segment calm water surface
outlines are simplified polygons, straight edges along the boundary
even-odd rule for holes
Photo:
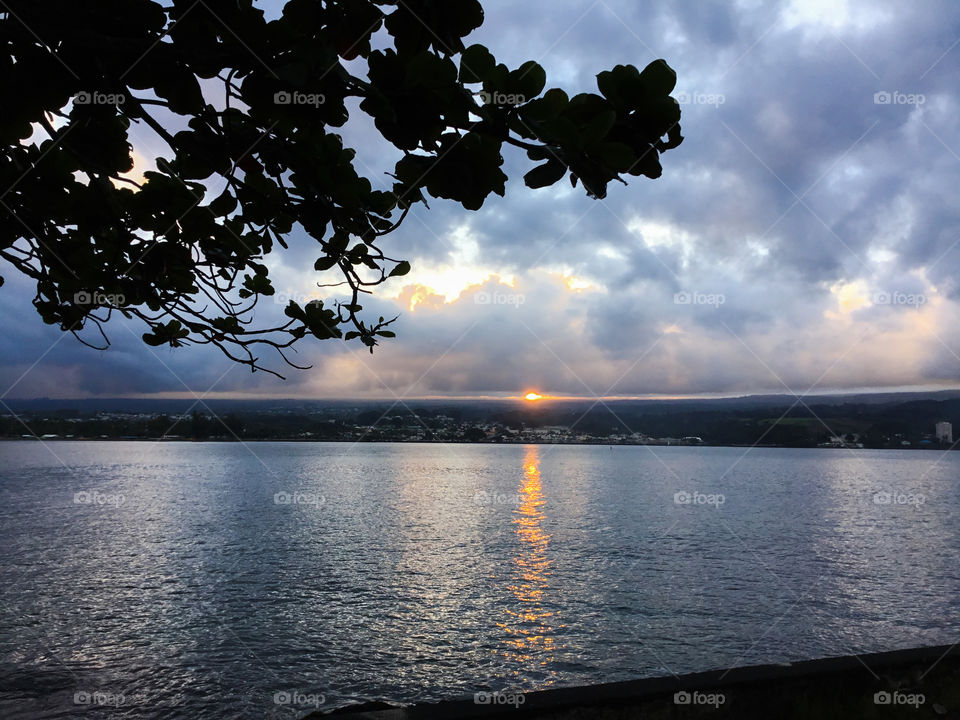
[[[29,718],[291,718],[370,699],[410,702],[461,697],[483,690],[532,689],[942,643],[960,640],[960,453],[855,450],[390,444],[66,442],[4,442],[0,444],[0,542],[4,548],[0,589],[0,716]]]

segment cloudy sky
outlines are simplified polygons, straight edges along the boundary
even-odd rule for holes
[[[478,213],[439,199],[418,210],[383,244],[388,255],[410,259],[413,272],[384,286],[366,306],[372,315],[400,314],[395,341],[386,341],[372,357],[359,344],[305,342],[297,359],[313,369],[287,372],[284,381],[234,365],[208,348],[150,349],[138,339],[143,328],[118,324],[111,331],[112,348],[99,353],[44,325],[30,304],[32,287],[0,262],[7,284],[1,289],[0,396],[8,398],[207,394],[211,397],[255,394],[282,397],[514,395],[532,389],[558,396],[672,396],[960,386],[960,205],[955,201],[960,182],[960,7],[954,2],[811,1],[745,2],[598,0],[489,0],[485,25],[467,41],[483,43],[512,68],[532,58],[547,69],[549,87],[596,92],[595,74],[620,63],[642,66],[661,56],[676,69],[685,143],[664,155],[664,177],[611,186],[607,200],[592,201],[566,183],[532,192],[521,181],[530,164],[520,152],[506,154],[507,196],[490,198]],[[316,249],[302,236],[270,262],[280,299],[322,297],[312,270]],[[343,135],[357,151],[360,171],[385,187],[397,153],[382,145],[365,115],[356,110]],[[141,136],[135,149],[146,157],[163,152]],[[268,299],[261,310],[266,318],[282,307]]]

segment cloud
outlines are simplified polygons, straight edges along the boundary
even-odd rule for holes
[[[286,382],[231,366],[208,348],[154,351],[138,343],[139,328],[113,327],[111,351],[97,354],[41,324],[29,304],[29,285],[3,272],[9,282],[0,292],[7,333],[0,340],[0,390],[16,382],[12,395],[144,394],[185,390],[307,396],[517,393],[532,386],[554,394],[693,394],[956,384],[960,341],[956,320],[960,295],[960,214],[954,197],[960,182],[960,98],[954,81],[960,62],[960,47],[953,47],[960,9],[946,0],[906,9],[896,2],[643,3],[609,0],[584,7],[535,1],[488,4],[486,25],[474,36],[512,67],[532,58],[546,66],[550,85],[595,92],[595,74],[620,62],[641,65],[663,56],[678,70],[686,142],[664,156],[664,176],[656,181],[631,178],[628,186],[612,185],[606,201],[592,201],[567,183],[531,192],[521,182],[529,162],[522,153],[506,149],[507,197],[491,197],[476,214],[439,199],[413,212],[401,229],[384,240],[387,254],[411,260],[414,270],[364,302],[370,315],[399,316],[397,340],[385,342],[372,356],[361,347],[334,343],[304,344],[297,358],[314,369],[290,373]],[[398,153],[381,142],[371,122],[354,106],[343,138],[374,185],[385,188]],[[314,275],[315,243],[301,234],[270,261],[278,289],[287,296],[323,294]],[[258,312],[262,319],[280,316],[283,304],[267,301]]]

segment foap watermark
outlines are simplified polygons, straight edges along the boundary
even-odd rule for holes
[[[678,104],[683,105],[689,104],[698,105],[707,105],[716,107],[725,104],[725,95],[717,93],[694,92],[690,93],[684,92],[679,92],[674,96]]]
[[[325,103],[325,95],[317,93],[305,93],[297,91],[290,92],[286,91],[279,91],[274,94],[274,103],[278,105],[293,105],[302,106],[307,105],[317,107]]]
[[[126,304],[125,296],[120,293],[105,293],[98,291],[80,291],[74,294],[73,301],[75,305],[92,305],[118,308]]]
[[[718,509],[725,503],[725,496],[720,493],[704,493],[697,491],[679,491],[674,494],[673,498],[676,505],[701,505],[712,506]]]
[[[920,493],[908,493],[896,489],[891,490],[883,490],[876,492],[873,496],[873,502],[877,505],[911,505],[917,508],[926,503],[926,496]]]
[[[518,494],[492,493],[485,491],[478,491],[473,498],[475,504],[480,505],[510,505],[517,506],[522,504],[523,500],[522,496]]]
[[[73,502],[78,505],[91,505],[119,507],[123,505],[126,501],[125,496],[121,494],[103,493],[93,490],[75,492]]]
[[[74,705],[89,706],[112,707],[119,707],[125,704],[126,699],[123,693],[115,693],[99,690],[75,691],[73,700]]]
[[[274,303],[286,306],[292,301],[299,305],[305,305],[310,302],[315,301],[322,301],[323,297],[317,290],[309,294],[303,293],[293,293],[277,292],[272,296]]]
[[[474,300],[475,304],[484,305],[501,305],[512,306],[517,308],[525,303],[525,298],[524,294],[489,292],[482,291],[474,294]]]
[[[525,703],[525,695],[521,692],[495,691],[483,691],[474,694],[474,703],[480,705],[511,705],[516,708]]]
[[[497,91],[492,92],[484,90],[479,92],[475,95],[483,105],[508,106],[514,106],[522,104],[526,102],[526,98],[523,94],[509,93],[505,93]]]
[[[918,293],[907,293],[896,291],[891,292],[878,292],[873,295],[873,304],[878,305],[904,306],[909,307],[919,308],[926,304],[928,300],[925,295]]]
[[[674,294],[674,303],[678,305],[705,305],[717,308],[721,305],[725,304],[725,295],[718,293],[707,293],[692,291],[682,291]]]
[[[96,91],[91,92],[87,91],[80,91],[73,98],[74,105],[109,105],[116,106],[123,105],[126,101],[126,96],[122,93],[107,93]]]
[[[711,706],[717,708],[725,703],[726,699],[724,693],[708,693],[697,691],[679,691],[674,694],[674,705],[686,705]]]
[[[282,491],[274,494],[274,503],[277,505],[309,505],[318,506],[325,503],[325,497],[316,493],[288,492]]]
[[[903,93],[896,90],[892,92],[886,91],[879,91],[873,94],[874,104],[879,105],[910,105],[919,106],[925,103],[926,99],[923,94],[915,93]]]
[[[906,693],[899,691],[887,692],[889,691],[879,691],[874,694],[873,699],[875,705],[893,705],[900,706],[904,705],[913,706],[915,710],[921,705],[925,703],[925,695],[921,693]]]
[[[273,698],[274,704],[279,706],[302,707],[310,707],[317,709],[326,702],[325,696],[320,693],[305,693],[298,690],[285,690],[274,693]]]

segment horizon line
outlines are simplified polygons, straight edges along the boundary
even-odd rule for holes
[[[705,400],[746,399],[760,397],[776,397],[795,398],[858,395],[907,394],[931,394],[955,391],[960,392],[959,386],[909,386],[826,389],[815,392],[794,393],[788,390],[726,393],[655,394],[611,395],[602,396],[553,394],[545,390],[526,389],[518,394],[497,393],[402,396],[393,395],[373,396],[354,395],[305,397],[299,396],[232,393],[191,393],[187,392],[117,395],[96,395],[65,397],[42,396],[13,398],[3,398],[4,402],[60,401],[65,402],[77,401],[154,400],[232,401],[367,402],[394,402],[398,404],[427,401],[513,401],[540,405],[552,402],[595,401],[599,402]],[[530,392],[535,392],[542,397],[534,402],[525,399],[525,395]]]

